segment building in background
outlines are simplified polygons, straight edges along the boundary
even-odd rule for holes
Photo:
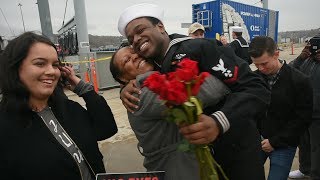
[[[202,3],[192,5],[192,23],[197,22],[201,24],[205,27],[206,34],[205,35],[206,38],[216,38],[217,33],[218,34],[226,36],[229,43],[233,41],[231,31],[234,26],[239,26],[244,28],[243,36],[247,42],[250,42],[253,37],[258,36],[268,36],[272,38],[277,42],[278,32],[278,20],[279,12],[277,11],[262,8],[231,1],[225,0],[218,0]]]

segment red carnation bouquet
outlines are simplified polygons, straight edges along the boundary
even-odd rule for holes
[[[159,95],[161,100],[163,100],[168,108],[167,113],[167,120],[178,124],[182,123],[193,124],[197,122],[199,117],[203,112],[201,102],[195,97],[198,93],[201,85],[209,74],[208,72],[203,72],[199,74],[199,71],[197,62],[184,57],[180,63],[179,61],[176,71],[165,74],[161,74],[158,72],[151,74],[144,82],[143,86],[148,87],[150,90]],[[227,179],[222,169],[212,156],[208,145],[190,145],[187,140],[184,140],[177,149],[184,151],[190,151],[194,152],[197,158],[200,170],[200,180],[214,180],[219,179],[216,169],[219,169],[224,178]]]

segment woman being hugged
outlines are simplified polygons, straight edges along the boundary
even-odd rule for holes
[[[114,53],[110,62],[110,70],[115,80],[122,84],[129,82],[131,80],[136,79],[136,86],[140,88],[141,86],[141,91],[139,94],[140,102],[136,105],[138,107],[134,113],[128,113],[128,118],[131,126],[138,140],[138,151],[144,156],[144,160],[143,164],[147,171],[165,171],[165,180],[200,180],[199,168],[197,160],[193,153],[177,150],[178,146],[183,140],[183,136],[179,131],[179,127],[174,123],[165,120],[167,116],[166,112],[167,108],[164,103],[160,99],[158,95],[154,93],[145,86],[142,85],[148,77],[156,71],[154,71],[154,66],[134,52],[131,47],[123,47]],[[197,96],[201,101],[204,107],[208,107],[223,102],[230,92],[230,90],[218,79],[210,75],[206,78],[201,86]]]
[[[76,76],[72,68],[68,66],[61,67],[55,46],[49,39],[31,32],[26,32],[11,41],[1,55],[0,63],[0,85],[3,95],[0,105],[0,140],[2,144],[0,151],[0,171],[4,179],[74,179],[89,180],[93,179],[96,173],[105,172],[101,154],[98,148],[97,141],[112,137],[117,131],[116,123],[110,108],[104,98],[98,95],[90,84],[86,84]],[[84,99],[86,103],[87,110],[77,103],[67,99],[62,90],[60,83],[61,75],[64,75],[70,84],[73,91]]]

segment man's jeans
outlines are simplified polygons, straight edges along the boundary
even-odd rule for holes
[[[296,149],[296,147],[290,147],[286,148],[280,148],[275,150],[270,153],[265,153],[267,152],[262,151],[262,157],[264,161],[264,163],[269,156],[270,162],[270,168],[268,178],[268,180],[287,180],[288,176],[289,173],[292,165],[293,159],[295,155]]]

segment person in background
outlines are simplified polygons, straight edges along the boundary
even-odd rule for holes
[[[294,68],[287,65],[285,61],[279,59],[279,52],[276,44],[272,38],[264,36],[259,36],[252,39],[249,48],[249,54],[257,69],[256,73],[262,76],[271,90],[271,102],[266,116],[258,120],[258,128],[261,134],[261,138],[262,156],[265,161],[268,157],[270,160],[270,168],[268,180],[286,180],[290,171],[293,159],[299,142],[299,138],[303,132],[307,129],[312,113],[312,86],[309,78]]]
[[[197,23],[194,23],[190,26],[188,31],[189,33],[189,37],[194,38],[206,38],[204,37],[205,31],[205,30],[204,26],[199,23],[195,22]],[[223,44],[220,40],[216,40],[217,45],[219,46],[223,46]]]
[[[312,83],[313,87],[313,108],[312,121],[308,129],[300,139],[299,150],[299,163],[300,161],[299,169],[291,172],[290,171],[289,178],[296,179],[302,179],[310,176],[311,180],[316,180],[320,179],[320,146],[319,144],[320,134],[320,75],[320,34],[312,38],[302,51],[300,55],[293,61],[290,64],[311,78]]]
[[[247,63],[243,60],[235,55],[232,49],[222,46],[218,46],[216,40],[212,39],[200,38],[195,39],[177,34],[168,35],[163,24],[163,11],[159,6],[152,4],[145,3],[141,4],[137,4],[127,8],[121,15],[118,22],[118,29],[121,34],[126,37],[136,53],[150,62],[154,63],[154,68],[162,73],[166,73],[174,71],[177,63],[184,58],[188,58],[198,62],[199,72],[208,72],[226,84],[231,92],[225,101],[215,106],[211,106],[205,109],[205,113],[200,115],[197,123],[180,127],[180,131],[189,142],[193,144],[206,144],[213,143],[214,152],[213,156],[222,167],[226,174],[231,179],[243,180],[252,179],[259,180],[264,178],[264,174],[262,160],[259,155],[261,147],[260,142],[260,137],[254,120],[257,115],[266,111],[270,96],[267,86],[260,77],[251,71]],[[139,89],[134,87],[132,83],[128,83],[122,90],[120,95],[123,103],[127,109],[131,112],[138,106],[130,101],[139,101],[139,98],[131,95],[136,92],[139,93]]]
[[[229,46],[229,44],[227,40],[227,37],[223,35],[220,36],[220,41],[223,45],[224,46]]]
[[[231,28],[232,30],[232,36],[234,40],[230,44],[230,46],[234,51],[236,55],[244,60],[250,65],[252,62],[248,53],[248,49],[249,45],[246,41],[242,36],[243,30],[245,30],[241,27],[239,26],[235,26]]]
[[[204,26],[201,24],[197,22],[196,22],[192,24],[191,24],[188,30],[188,36],[189,36],[193,38],[204,38],[205,30]]]
[[[0,85],[3,95],[0,105],[0,140],[2,145],[0,149],[0,170],[2,179],[42,179],[53,180],[62,179],[85,180],[94,180],[96,174],[105,172],[101,154],[98,147],[97,141],[106,139],[117,133],[117,127],[111,110],[104,98],[97,94],[91,85],[87,84],[76,76],[74,70],[68,66],[62,66],[59,60],[55,45],[47,37],[30,32],[26,32],[10,41],[1,56],[0,65]],[[62,90],[57,91],[57,86],[60,82],[61,74],[67,79],[73,91],[85,100],[87,109],[84,108],[78,103],[61,96]]]

